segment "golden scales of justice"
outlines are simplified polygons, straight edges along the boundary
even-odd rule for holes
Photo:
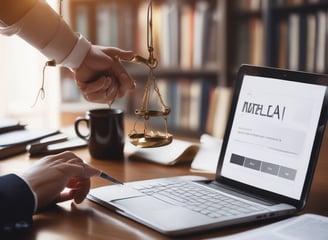
[[[135,111],[135,115],[139,118],[143,118],[144,129],[143,132],[138,132],[136,129],[136,121],[133,128],[129,134],[130,142],[134,145],[141,148],[149,148],[158,147],[170,144],[173,139],[173,135],[168,133],[167,124],[167,119],[170,112],[170,108],[165,104],[162,98],[158,87],[156,81],[153,71],[157,66],[158,62],[153,53],[154,49],[153,47],[152,24],[152,0],[150,0],[148,7],[147,14],[147,43],[148,51],[149,55],[147,59],[138,55],[133,57],[129,62],[140,63],[146,64],[149,68],[148,80],[147,80],[144,91],[141,104]],[[148,122],[151,118],[155,118],[159,117],[163,118],[165,127],[165,132],[156,131],[148,129]],[[156,94],[157,99],[158,98],[161,110],[156,110],[150,109],[149,105],[151,94],[152,93]]]
[[[147,14],[147,45],[149,54],[148,59],[138,55],[129,60],[121,59],[119,60],[126,61],[136,63],[141,63],[147,65],[149,68],[149,73],[143,95],[142,100],[140,107],[135,110],[135,115],[139,118],[143,118],[144,128],[143,132],[138,132],[136,129],[136,121],[133,128],[129,134],[130,142],[134,145],[141,148],[147,148],[158,147],[167,145],[171,143],[173,139],[173,135],[169,134],[167,128],[167,118],[170,112],[170,108],[166,105],[162,99],[159,89],[157,86],[156,79],[154,75],[153,70],[157,67],[158,63],[157,59],[153,55],[154,48],[153,47],[152,24],[152,0],[150,0],[148,5]],[[159,117],[164,118],[165,132],[155,131],[149,129],[147,124],[149,120],[154,117]],[[43,100],[45,97],[44,82],[45,68],[48,66],[56,66],[55,60],[50,60],[45,63],[43,70],[42,80],[42,84],[40,89],[37,95],[36,100],[33,106],[35,105],[40,95]],[[150,96],[153,91],[156,94],[160,104],[161,110],[155,110],[149,109]],[[62,1],[64,0],[59,0],[59,13],[62,17]]]

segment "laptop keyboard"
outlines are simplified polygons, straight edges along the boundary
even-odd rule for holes
[[[226,217],[228,216],[260,211],[264,209],[258,206],[255,206],[218,192],[213,191],[189,182],[176,181],[168,181],[162,182],[153,183],[137,187],[137,190],[145,194],[156,198],[177,206],[182,206],[212,218]]]

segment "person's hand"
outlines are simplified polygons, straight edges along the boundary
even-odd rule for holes
[[[120,61],[120,59],[127,60],[133,59],[134,53],[130,51],[124,51],[118,48],[106,47],[108,48],[92,45],[90,50],[85,58],[79,68],[73,70],[75,74],[75,79],[77,84],[86,100],[99,103],[107,103],[111,104],[115,99],[124,96],[126,92],[135,88],[135,82],[129,75]]]
[[[55,203],[73,199],[76,203],[80,203],[84,200],[90,189],[90,177],[95,176],[100,174],[100,170],[93,168],[87,164],[72,152],[67,151],[59,154],[47,156],[41,159],[32,166],[29,170],[22,174],[22,176],[30,185],[33,191],[36,193],[38,201],[38,209],[45,207],[53,203]],[[65,187],[69,189],[69,191],[63,191]]]

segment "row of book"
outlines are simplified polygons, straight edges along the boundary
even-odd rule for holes
[[[303,70],[311,72],[317,72],[321,73],[328,72],[328,47],[327,49],[328,41],[328,10],[320,10],[319,12],[303,15],[295,13],[289,15],[288,19],[280,21],[278,33],[278,41],[280,46],[278,54],[278,67],[285,67],[296,70]],[[286,51],[282,52],[284,48]]]
[[[309,13],[292,13],[276,22],[276,26],[271,35],[272,48],[277,49],[272,52],[271,60],[272,65],[283,68],[288,68],[294,70],[298,70],[322,73],[328,72],[328,10],[318,10],[320,11]],[[237,39],[241,39],[239,47],[237,51],[237,63],[265,64],[264,55],[265,54],[264,47],[265,32],[263,19],[254,17],[240,22],[239,26]]]
[[[219,19],[218,12],[216,8],[216,1],[200,0],[194,1],[153,1],[152,20],[153,41],[155,57],[159,59],[161,66],[191,68],[215,64],[217,60],[218,42],[218,23]],[[148,56],[147,35],[147,17],[148,1],[91,1],[73,2],[71,6],[72,18],[72,24],[76,31],[80,32],[86,36],[93,42],[100,45],[118,47],[124,49],[136,51],[140,55]]]
[[[235,41],[236,39],[235,47],[236,45],[236,54],[235,59],[237,66],[243,63],[247,63],[257,65],[263,65],[264,61],[264,27],[263,22],[261,18],[254,17],[247,19],[242,19],[239,23],[237,27],[236,36]]]
[[[268,3],[268,1],[266,0],[245,0],[241,1],[237,0],[238,1],[235,1],[237,5],[237,8],[242,11],[258,11]],[[300,6],[306,4],[310,4],[327,3],[328,1],[326,0],[274,0],[276,1],[272,1],[273,6],[277,7],[296,6]]]
[[[275,3],[278,6],[297,6],[307,4],[315,4],[327,2],[327,0],[276,0]]]

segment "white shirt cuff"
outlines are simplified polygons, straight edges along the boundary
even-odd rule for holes
[[[70,53],[60,64],[71,69],[75,69],[79,67],[82,63],[84,59],[89,51],[91,47],[91,43],[84,37],[81,34],[77,33],[78,37],[78,40],[74,47]]]

